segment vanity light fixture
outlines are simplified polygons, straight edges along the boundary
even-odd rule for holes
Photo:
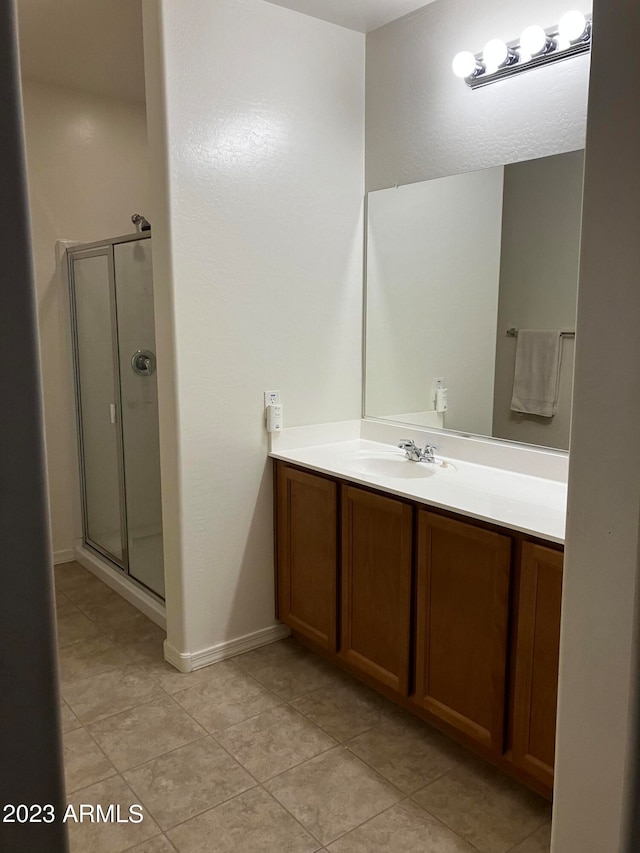
[[[527,27],[521,35],[520,39],[507,43],[499,39],[492,39],[485,46],[482,53],[476,54],[466,51],[457,54],[453,61],[452,67],[455,75],[463,79],[473,89],[482,87],[522,72],[551,63],[571,58],[591,50],[592,26],[591,16],[586,16],[578,11],[570,11],[563,16],[557,26],[545,30],[541,26],[535,25]]]

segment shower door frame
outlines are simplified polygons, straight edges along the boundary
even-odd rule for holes
[[[83,531],[83,541],[85,545],[95,551],[126,574],[129,579],[159,600],[164,601],[162,596],[130,574],[129,557],[123,424],[118,321],[115,270],[115,256],[114,247],[120,244],[151,239],[151,231],[131,234],[86,244],[73,245],[67,249],[67,270],[68,274],[75,397]],[[87,497],[80,375],[74,260],[98,256],[107,257],[108,265],[111,314],[111,336],[115,385],[117,455],[119,464],[118,478],[120,502],[120,526],[122,559],[118,559],[115,555],[89,538],[88,531]]]

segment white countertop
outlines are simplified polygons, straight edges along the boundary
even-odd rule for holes
[[[438,455],[438,462],[444,460],[448,467],[405,461],[403,451],[391,445],[363,439],[353,439],[290,449],[280,448],[271,452],[269,456],[324,474],[340,478],[430,506],[447,510],[557,543],[564,544],[567,494],[567,483]],[[373,474],[364,470],[372,459],[380,470]],[[404,477],[404,462],[409,467],[410,476]],[[394,470],[396,461],[399,467],[397,476]],[[393,470],[391,477],[384,468]]]

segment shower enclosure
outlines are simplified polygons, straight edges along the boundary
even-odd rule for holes
[[[80,464],[84,543],[141,585],[164,599],[160,470],[151,243],[149,232],[68,248],[68,257]]]

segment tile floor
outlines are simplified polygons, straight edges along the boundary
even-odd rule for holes
[[[288,639],[184,676],[163,661],[161,630],[75,562],[55,567],[67,794],[71,803],[143,805],[145,818],[140,824],[69,824],[72,853],[169,853],[310,853],[323,850],[342,853],[548,853],[550,841],[550,805],[471,756],[433,730]]]

